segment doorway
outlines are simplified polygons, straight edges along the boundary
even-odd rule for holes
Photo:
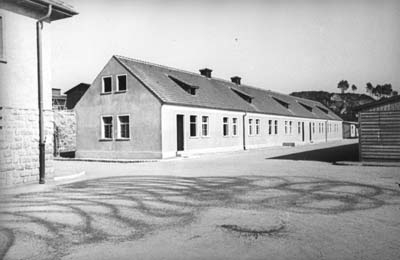
[[[177,151],[183,151],[184,149],[184,115],[177,115]]]

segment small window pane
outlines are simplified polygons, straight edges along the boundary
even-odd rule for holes
[[[202,119],[202,136],[208,136],[208,116],[203,116]]]
[[[104,77],[103,80],[103,91],[104,93],[108,93],[112,91],[112,78],[110,77]]]
[[[190,136],[193,137],[197,136],[197,116],[191,115],[190,118]]]
[[[223,136],[228,136],[229,134],[229,130],[228,119],[229,118],[225,117],[223,119]]]
[[[129,116],[119,116],[119,137],[122,138],[130,138],[130,133],[129,120]]]
[[[102,118],[103,124],[103,134],[102,138],[109,139],[113,138],[112,137],[112,117],[104,117]]]
[[[119,75],[118,78],[118,91],[125,91],[127,87],[126,84],[126,75]]]
[[[237,136],[237,118],[232,118],[232,126],[233,130],[232,128],[233,134],[233,136]]]

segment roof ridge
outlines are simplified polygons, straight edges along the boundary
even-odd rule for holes
[[[195,72],[190,71],[182,69],[180,69],[156,63],[138,59],[128,57],[121,55],[113,55],[114,57],[129,60],[134,62],[138,62],[147,65],[149,65],[162,68],[171,70],[179,72],[187,73],[198,77],[203,77],[204,79],[204,76]],[[239,87],[242,86],[258,89],[266,91],[271,91],[266,89],[265,89],[243,84],[238,85],[226,79],[221,78],[217,77],[211,77],[210,80],[222,81],[223,82],[231,84],[233,86]]]
[[[113,55],[114,57],[131,61],[153,66],[158,67],[175,71],[179,72],[188,73],[196,76],[200,76],[201,78],[201,75],[197,73],[181,69],[175,68],[168,66],[155,63],[138,59],[128,57],[120,55]]]

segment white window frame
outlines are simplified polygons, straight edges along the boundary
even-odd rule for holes
[[[260,133],[260,119],[255,119],[255,135],[259,135]]]
[[[274,121],[271,119],[269,119],[268,122],[268,135],[272,135],[273,131],[272,132],[273,124],[272,122]]]
[[[248,119],[249,133],[248,132],[249,136],[252,136],[254,134],[253,131],[253,119]]]
[[[198,119],[197,121],[198,116],[196,115],[189,115],[189,137],[192,138],[198,137],[198,128],[197,130],[198,124]],[[194,124],[194,130],[195,132],[193,136],[192,134],[192,124]],[[193,116],[195,119],[195,120],[193,123],[191,120]]]
[[[210,133],[209,135],[209,116],[202,116],[201,119],[201,135],[204,137],[209,137]],[[207,128],[205,128],[206,130],[206,134],[204,134],[204,125]],[[204,122],[204,120],[206,117],[206,122]]]
[[[131,123],[130,116],[129,114],[123,114],[121,115],[117,115],[117,138],[120,139],[124,139],[129,140],[131,137],[131,126],[130,121]],[[128,117],[128,132],[129,136],[127,137],[122,137],[121,134],[121,126],[120,117],[123,117],[126,116]]]
[[[104,140],[113,140],[114,134],[114,117],[111,115],[103,115],[100,117],[101,127],[101,139]],[[105,126],[103,118],[111,117],[111,137],[105,137]]]
[[[238,118],[234,117],[233,119],[232,117],[232,136],[238,136]]]
[[[225,137],[229,136],[229,117],[223,117],[222,120],[223,126],[222,131],[223,129],[222,134]],[[224,122],[224,119],[226,119],[226,122]],[[226,134],[225,131],[225,126],[226,128]]]
[[[128,78],[127,74],[119,74],[117,75],[116,76],[116,92],[126,92],[128,87]],[[125,85],[125,90],[120,90],[119,87],[119,77],[121,76],[125,76],[125,81],[126,87]]]
[[[298,122],[298,133],[300,136],[301,132],[301,122]]]
[[[288,121],[284,121],[284,127],[286,136],[288,133]]]
[[[113,77],[111,76],[102,76],[101,79],[102,88],[102,92],[100,93],[104,94],[108,94],[112,93],[113,89]],[[107,78],[111,78],[111,90],[109,92],[105,92],[105,88],[104,79]]]
[[[292,133],[293,122],[291,121],[289,121],[289,130],[290,136]]]
[[[279,120],[275,120],[274,123],[274,134],[277,135],[279,134],[278,121]]]

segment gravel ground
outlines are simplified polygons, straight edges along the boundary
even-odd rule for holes
[[[0,259],[333,259],[400,259],[400,187],[400,169],[395,167],[340,166],[325,162],[267,159],[282,154],[282,150],[263,149],[255,151],[209,155],[192,158],[151,163],[129,164],[82,162],[56,162],[57,167],[86,171],[86,178],[74,182],[59,184],[50,190],[4,195],[0,203]]]

